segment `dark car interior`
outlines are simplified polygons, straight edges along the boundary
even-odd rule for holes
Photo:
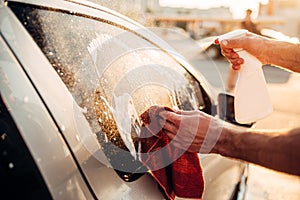
[[[1,196],[5,199],[17,199],[21,198],[26,199],[36,199],[34,200],[43,199],[52,199],[47,187],[37,166],[31,155],[14,122],[9,112],[1,95],[0,96],[0,153],[0,180]]]

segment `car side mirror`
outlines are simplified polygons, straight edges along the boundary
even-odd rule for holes
[[[230,123],[241,126],[247,127],[251,127],[254,123],[244,124],[238,123],[235,118],[234,101],[234,96],[224,93],[220,93],[218,96],[218,112],[219,118]]]

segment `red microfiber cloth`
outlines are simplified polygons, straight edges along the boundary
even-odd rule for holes
[[[159,123],[159,119],[158,114],[163,110],[173,111],[172,109],[165,107],[153,106],[141,115],[141,120],[143,121],[143,125],[141,129],[141,160],[148,168],[155,179],[163,190],[167,199],[172,200],[177,196],[184,198],[192,198],[201,199],[204,189],[204,183],[200,161],[197,153],[191,153],[175,147],[169,144],[171,141],[163,131]]]

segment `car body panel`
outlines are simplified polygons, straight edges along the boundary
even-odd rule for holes
[[[91,199],[91,195],[87,187],[85,182],[79,172],[69,151],[67,146],[62,138],[60,133],[40,98],[37,94],[35,89],[28,79],[22,68],[2,39],[0,37],[0,65],[1,83],[6,83],[0,85],[1,91],[1,95],[4,99],[11,114],[19,130],[38,166],[50,191],[53,198],[65,199],[75,197],[86,199]]]

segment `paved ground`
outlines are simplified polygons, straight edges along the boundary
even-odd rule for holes
[[[256,128],[279,129],[289,127],[295,127],[300,126],[300,75],[295,74],[272,67],[264,67],[264,70],[270,93],[272,99],[274,112],[268,117],[256,123]],[[248,186],[246,192],[245,200],[300,200],[300,178],[298,177],[276,172],[256,165],[249,165],[249,173]],[[222,60],[213,61],[208,59],[193,60],[194,65],[200,70],[213,86],[218,87],[224,87],[224,84],[227,78],[229,64],[226,61]]]
[[[275,172],[271,170],[254,165],[250,165],[249,172],[248,187],[247,187],[245,200],[300,200],[300,178],[292,176],[282,173]]]

